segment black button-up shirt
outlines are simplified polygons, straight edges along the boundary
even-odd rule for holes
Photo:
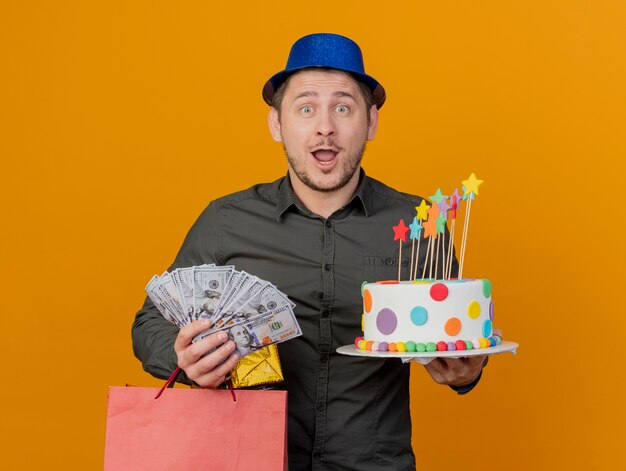
[[[261,184],[211,202],[190,230],[171,269],[205,263],[230,264],[273,283],[296,303],[295,312],[304,335],[278,345],[285,381],[280,387],[288,390],[289,470],[407,470],[416,468],[411,445],[411,420],[409,408],[409,366],[396,359],[376,359],[346,356],[335,353],[338,347],[352,343],[361,333],[362,300],[361,282],[398,278],[399,243],[393,241],[393,227],[402,218],[409,225],[422,198],[398,192],[362,174],[357,191],[347,205],[326,219],[311,213],[295,195],[287,176],[270,184]],[[178,363],[172,346],[178,329],[168,323],[148,300],[138,313],[133,328],[134,350],[146,370],[158,377],[166,378]],[[402,254],[402,278],[408,279],[411,244],[405,243]],[[420,264],[425,260],[426,244],[421,243]]]

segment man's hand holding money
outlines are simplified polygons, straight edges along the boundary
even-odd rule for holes
[[[178,360],[178,365],[190,379],[200,386],[208,388],[215,388],[224,382],[226,377],[234,367],[240,356],[235,352],[235,342],[228,340],[227,331],[220,331],[210,334],[205,338],[192,343],[192,339],[202,332],[207,330],[211,324],[207,319],[199,319],[182,327],[175,341],[174,347]]]

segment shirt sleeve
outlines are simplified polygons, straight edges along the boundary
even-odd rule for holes
[[[158,378],[165,379],[169,377],[177,366],[178,362],[177,356],[174,350],[174,343],[179,330],[177,327],[164,318],[148,297],[143,306],[136,314],[132,329],[132,341],[134,354],[141,361],[145,371]],[[190,229],[174,261],[169,270],[200,265],[207,263],[219,263],[220,236],[218,214],[219,202],[214,201],[204,211]],[[191,382],[183,372],[179,377],[177,381],[190,384]]]

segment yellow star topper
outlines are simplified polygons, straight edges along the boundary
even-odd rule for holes
[[[427,211],[431,207],[424,201],[426,200],[422,200],[419,206],[416,206],[415,208],[417,212],[417,218],[420,220],[426,220],[428,216]]]
[[[465,186],[464,190],[466,194],[473,193],[478,196],[478,186],[482,184],[483,180],[478,180],[473,172],[468,179],[461,183]]]

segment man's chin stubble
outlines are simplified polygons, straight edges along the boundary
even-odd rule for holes
[[[330,193],[339,190],[349,183],[355,173],[359,170],[360,166],[366,146],[365,142],[359,153],[359,157],[356,162],[353,168],[348,168],[344,167],[340,180],[334,185],[330,187],[320,187],[312,181],[307,172],[299,171],[294,163],[294,161],[289,155],[283,143],[283,147],[284,151],[290,165],[297,177],[304,185],[313,190],[323,193]]]

